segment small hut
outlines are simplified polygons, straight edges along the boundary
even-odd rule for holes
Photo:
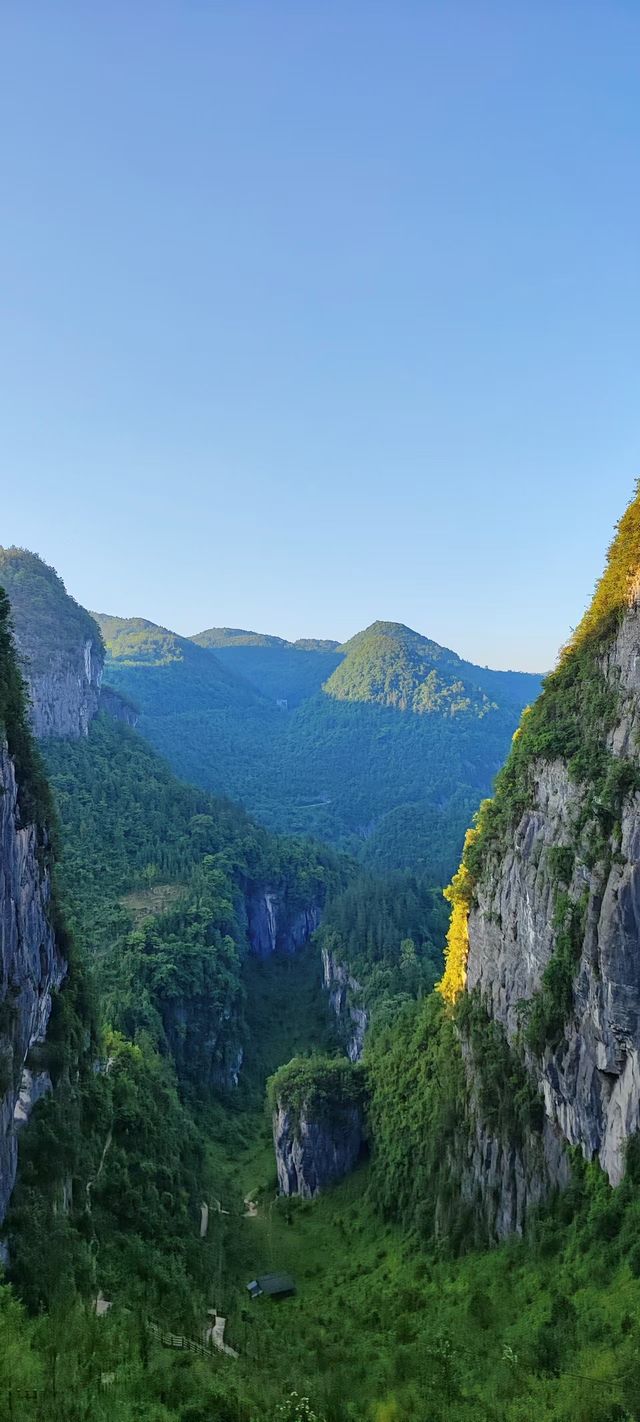
[[[296,1293],[295,1281],[291,1275],[283,1273],[272,1273],[260,1277],[250,1282],[247,1287],[250,1297],[254,1299],[264,1295],[276,1298],[290,1297]]]

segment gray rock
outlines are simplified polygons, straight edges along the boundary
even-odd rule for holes
[[[322,904],[313,903],[302,908],[289,906],[284,888],[262,887],[247,896],[247,933],[252,952],[258,956],[265,959],[276,953],[293,954],[302,948],[319,926],[322,914]]]
[[[345,1049],[350,1060],[355,1062],[361,1059],[364,1046],[364,1040],[369,1018],[366,1009],[361,1005],[362,991],[361,985],[350,973],[347,967],[337,961],[335,956],[328,948],[322,948],[323,984],[329,995],[330,1006],[336,1017],[345,1043]]]
[[[573,1005],[562,1043],[538,1060],[529,1055],[526,1062],[539,1083],[546,1118],[543,1135],[516,1152],[488,1135],[476,1108],[469,1150],[463,1173],[466,1196],[476,1195],[494,1233],[500,1235],[521,1229],[528,1208],[569,1178],[567,1145],[579,1147],[587,1160],[598,1160],[614,1186],[623,1178],[627,1140],[640,1127],[640,794],[631,794],[623,807],[620,842],[611,842],[611,862],[589,867],[578,849],[569,894],[575,904],[586,894],[586,925],[574,982]],[[592,826],[588,820],[579,835],[576,824],[585,810],[584,790],[571,780],[563,762],[538,762],[533,797],[515,832],[509,849],[483,876],[469,920],[468,989],[478,988],[490,1013],[514,1042],[522,1004],[534,997],[555,946],[554,911],[556,891],[549,866],[548,849],[587,843]],[[637,760],[640,728],[640,611],[636,602],[623,620],[619,633],[603,662],[603,670],[619,691],[622,714],[609,742],[612,755]]]
[[[273,1133],[279,1188],[282,1195],[313,1198],[323,1189],[345,1177],[355,1166],[362,1149],[363,1139],[363,1118],[361,1108],[354,1106],[342,1106],[327,1120],[310,1119],[304,1107],[298,1116],[279,1102],[273,1115]]]
[[[66,964],[56,943],[49,917],[51,887],[49,871],[43,862],[38,833],[33,825],[21,823],[15,769],[5,743],[0,743],[0,1062],[2,1066],[0,1109],[0,1221],[4,1218],[15,1180],[17,1161],[16,1129],[26,1105],[26,1096],[19,1102],[24,1083],[23,1071],[30,1048],[45,1039],[51,1008],[51,995],[64,979]],[[45,1073],[40,1075],[38,1087],[31,1085],[36,1096],[42,1094]]]
[[[98,641],[87,640],[72,649],[53,652],[45,671],[34,670],[25,658],[23,666],[29,687],[31,703],[31,719],[34,732],[39,739],[57,738],[79,738],[87,735],[90,723],[98,712],[104,659],[104,650]]]

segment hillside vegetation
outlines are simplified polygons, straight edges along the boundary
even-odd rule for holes
[[[240,801],[272,829],[316,836],[344,848],[375,869],[419,867],[434,883],[447,881],[459,854],[465,826],[504,757],[525,698],[536,694],[538,678],[473,668],[451,653],[399,624],[378,623],[341,648],[321,643],[285,644],[284,640],[234,629],[211,629],[194,640],[194,653],[224,667],[231,683],[227,692],[217,684],[210,697],[189,662],[180,638],[178,657],[159,640],[159,629],[127,631],[128,624],[102,619],[108,651],[106,679],[142,706],[141,729],[183,778]],[[144,639],[153,636],[152,665]],[[239,694],[252,686],[253,702]]]

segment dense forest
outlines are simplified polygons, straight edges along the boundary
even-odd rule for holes
[[[184,648],[183,641],[147,624],[100,618],[108,650],[106,680],[141,706],[141,728],[181,777],[242,802],[273,830],[313,835],[342,848],[376,870],[419,868],[433,883],[446,883],[458,859],[466,825],[503,759],[524,704],[538,693],[538,677],[478,668],[399,624],[377,623],[340,648],[333,644],[281,644],[280,639],[218,628],[194,638],[200,658],[206,654],[234,680],[223,705],[218,682],[205,705],[200,661],[194,662]],[[241,702],[251,685],[254,702]]]
[[[255,721],[257,752],[262,717],[316,728],[290,757],[291,775],[320,774],[327,733],[335,749],[335,793],[363,819],[395,783],[409,797],[382,817],[398,858],[357,864],[306,839],[276,837],[238,805],[180,780],[140,732],[102,712],[83,738],[45,741],[42,760],[29,734],[24,690],[12,653],[6,600],[0,654],[0,712],[21,775],[25,810],[38,816],[56,868],[56,925],[71,964],[46,1039],[30,1061],[54,1082],[21,1137],[19,1180],[5,1227],[11,1266],[0,1296],[3,1386],[0,1414],[12,1422],[106,1418],[125,1422],[389,1422],[486,1418],[488,1422],[624,1422],[640,1415],[637,1164],[632,1150],[624,1185],[613,1193],[596,1166],[575,1165],[571,1188],[532,1217],[527,1236],[490,1249],[477,1202],[461,1194],[456,1174],[470,1110],[461,1038],[474,1056],[478,1105],[499,1139],[513,1143],[539,1126],[541,1104],[530,1077],[475,995],[446,993],[457,945],[454,911],[443,994],[431,991],[442,976],[447,907],[438,888],[456,850],[447,807],[464,819],[483,791],[465,759],[491,726],[503,736],[522,687],[506,710],[495,709],[496,688],[420,663],[423,692],[411,688],[404,645],[396,681],[381,674],[380,631],[356,643],[367,676],[382,692],[362,701],[362,666],[350,682],[349,651],[229,642],[228,654],[340,657],[340,696],[317,689],[291,712],[269,706],[270,690],[227,666],[221,679],[212,652],[155,630],[135,624],[123,635],[122,687],[142,656],[152,675],[139,677],[142,730],[149,729],[145,708],[166,692],[168,708],[180,703],[186,677],[213,736],[208,697],[216,698],[222,764],[238,750],[237,720]],[[278,1100],[321,1121],[355,1105],[366,1113],[366,1158],[350,1178],[312,1201],[277,1197],[269,1108]],[[491,811],[486,807],[450,896],[456,908],[520,802],[530,732],[569,753],[579,690],[563,668],[518,738]],[[251,906],[267,892],[290,916],[321,903],[323,922],[300,951],[261,957],[249,952]],[[361,1062],[345,1060],[342,1029],[321,989],[323,949],[357,982],[368,1025]],[[246,1297],[247,1282],[275,1269],[292,1275],[297,1292],[282,1303]],[[431,725],[433,803],[414,797],[423,725]],[[364,783],[362,744],[391,750],[373,792]],[[210,1309],[224,1317],[227,1353],[204,1344]],[[169,709],[156,723],[187,729],[190,720]],[[607,763],[594,789],[606,813]],[[419,823],[418,868],[405,845]],[[607,732],[600,699],[598,736]]]

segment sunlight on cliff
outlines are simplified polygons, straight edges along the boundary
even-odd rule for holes
[[[445,967],[442,979],[437,985],[437,990],[448,1004],[453,1005],[466,985],[469,944],[468,922],[473,893],[474,881],[465,861],[466,851],[478,836],[478,827],[467,830],[462,861],[450,885],[444,891],[444,896],[452,906],[452,910],[445,951]]]

